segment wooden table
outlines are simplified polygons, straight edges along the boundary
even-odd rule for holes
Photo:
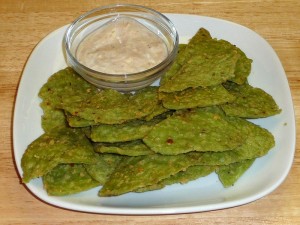
[[[220,18],[232,21],[246,26],[260,34],[270,43],[277,53],[285,69],[292,93],[296,113],[298,136],[295,160],[292,168],[287,178],[280,187],[266,197],[249,204],[233,208],[201,213],[155,216],[131,216],[107,215],[83,213],[66,210],[51,206],[35,198],[20,182],[13,160],[12,131],[12,117],[15,98],[22,71],[28,57],[37,43],[50,32],[70,22],[79,15],[93,8],[116,2],[107,0],[99,1],[42,0],[38,1],[30,0],[0,0],[0,124],[1,128],[0,167],[0,224],[41,224],[46,225],[65,224],[158,224],[162,225],[169,224],[241,224],[245,225],[252,224],[300,224],[300,163],[299,148],[300,128],[299,123],[300,117],[300,2],[296,0],[267,1],[255,0],[221,0],[217,1],[211,0],[202,1],[176,0],[131,1],[129,3],[142,4],[163,12],[195,14]]]

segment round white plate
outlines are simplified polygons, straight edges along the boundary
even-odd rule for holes
[[[48,196],[43,188],[41,179],[35,179],[26,185],[33,195],[46,202],[56,206],[73,210],[97,213],[116,214],[170,214],[205,211],[226,208],[245,204],[258,199],[268,194],[278,187],[286,177],[292,165],[295,149],[295,119],[291,94],[285,73],[280,61],[272,47],[258,34],[247,28],[237,24],[219,19],[193,15],[171,14],[166,14],[175,25],[178,30],[181,42],[186,42],[201,27],[207,28],[213,37],[227,40],[241,48],[253,62],[249,82],[253,86],[260,87],[273,96],[278,105],[282,110],[282,114],[264,119],[253,120],[254,123],[258,124],[272,132],[275,137],[276,145],[267,155],[255,161],[253,165],[232,188],[223,188],[215,173],[183,185],[175,184],[160,190],[143,193],[130,193],[115,197],[97,197],[98,188],[77,194],[63,197]],[[51,75],[66,66],[62,45],[63,36],[67,25],[46,36],[36,47],[29,58],[23,73],[18,92],[15,106],[13,132],[14,155],[19,174],[22,175],[22,169],[20,165],[21,158],[28,144],[42,134],[41,121],[42,110],[39,106],[40,100],[38,96],[39,90]]]

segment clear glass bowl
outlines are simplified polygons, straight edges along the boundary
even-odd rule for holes
[[[78,17],[67,29],[64,38],[64,47],[65,47],[67,63],[86,80],[100,88],[110,88],[122,91],[133,91],[142,88],[151,84],[161,76],[168,68],[172,63],[177,54],[179,39],[176,29],[172,22],[164,15],[152,9],[138,5],[124,4],[117,4],[115,5],[110,5],[94,9]],[[128,17],[136,20],[145,26],[159,36],[164,41],[167,48],[167,55],[165,59],[154,67],[145,70],[141,72],[125,74],[109,74],[100,72],[92,69],[78,62],[76,58],[76,52],[80,44],[86,37],[106,23],[120,16]]]

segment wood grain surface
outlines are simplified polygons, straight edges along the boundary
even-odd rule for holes
[[[257,201],[241,206],[228,209],[199,213],[172,215],[148,216],[128,216],[95,214],[76,212],[55,207],[41,201],[35,197],[22,185],[14,164],[12,138],[12,125],[14,104],[20,78],[27,59],[33,49],[40,40],[54,30],[70,22],[81,14],[93,8],[112,3],[118,3],[118,1],[87,0],[83,1],[68,0],[0,0],[0,130],[0,221],[0,225],[15,224],[41,224],[45,225],[70,224],[104,224],[108,225],[113,224],[131,225],[140,224],[158,224],[162,225],[171,224],[203,224],[207,225],[218,224],[241,224],[245,225],[256,224],[264,225],[269,224],[283,225],[294,224],[300,224],[300,149],[299,145],[300,133],[300,34],[300,0],[283,0],[279,1],[261,0],[200,0],[196,1],[188,0],[155,0],[149,1],[143,0],[121,1],[131,3],[145,5],[162,12],[194,14],[220,18],[238,23],[250,28],[261,35],[272,45],[279,57],[286,72],[292,94],[296,116],[297,126],[297,138],[295,159],[289,175],[280,187],[270,194]]]

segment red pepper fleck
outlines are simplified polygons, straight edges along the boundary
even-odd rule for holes
[[[174,143],[173,139],[169,138],[167,140],[168,145],[169,144],[173,144]]]

